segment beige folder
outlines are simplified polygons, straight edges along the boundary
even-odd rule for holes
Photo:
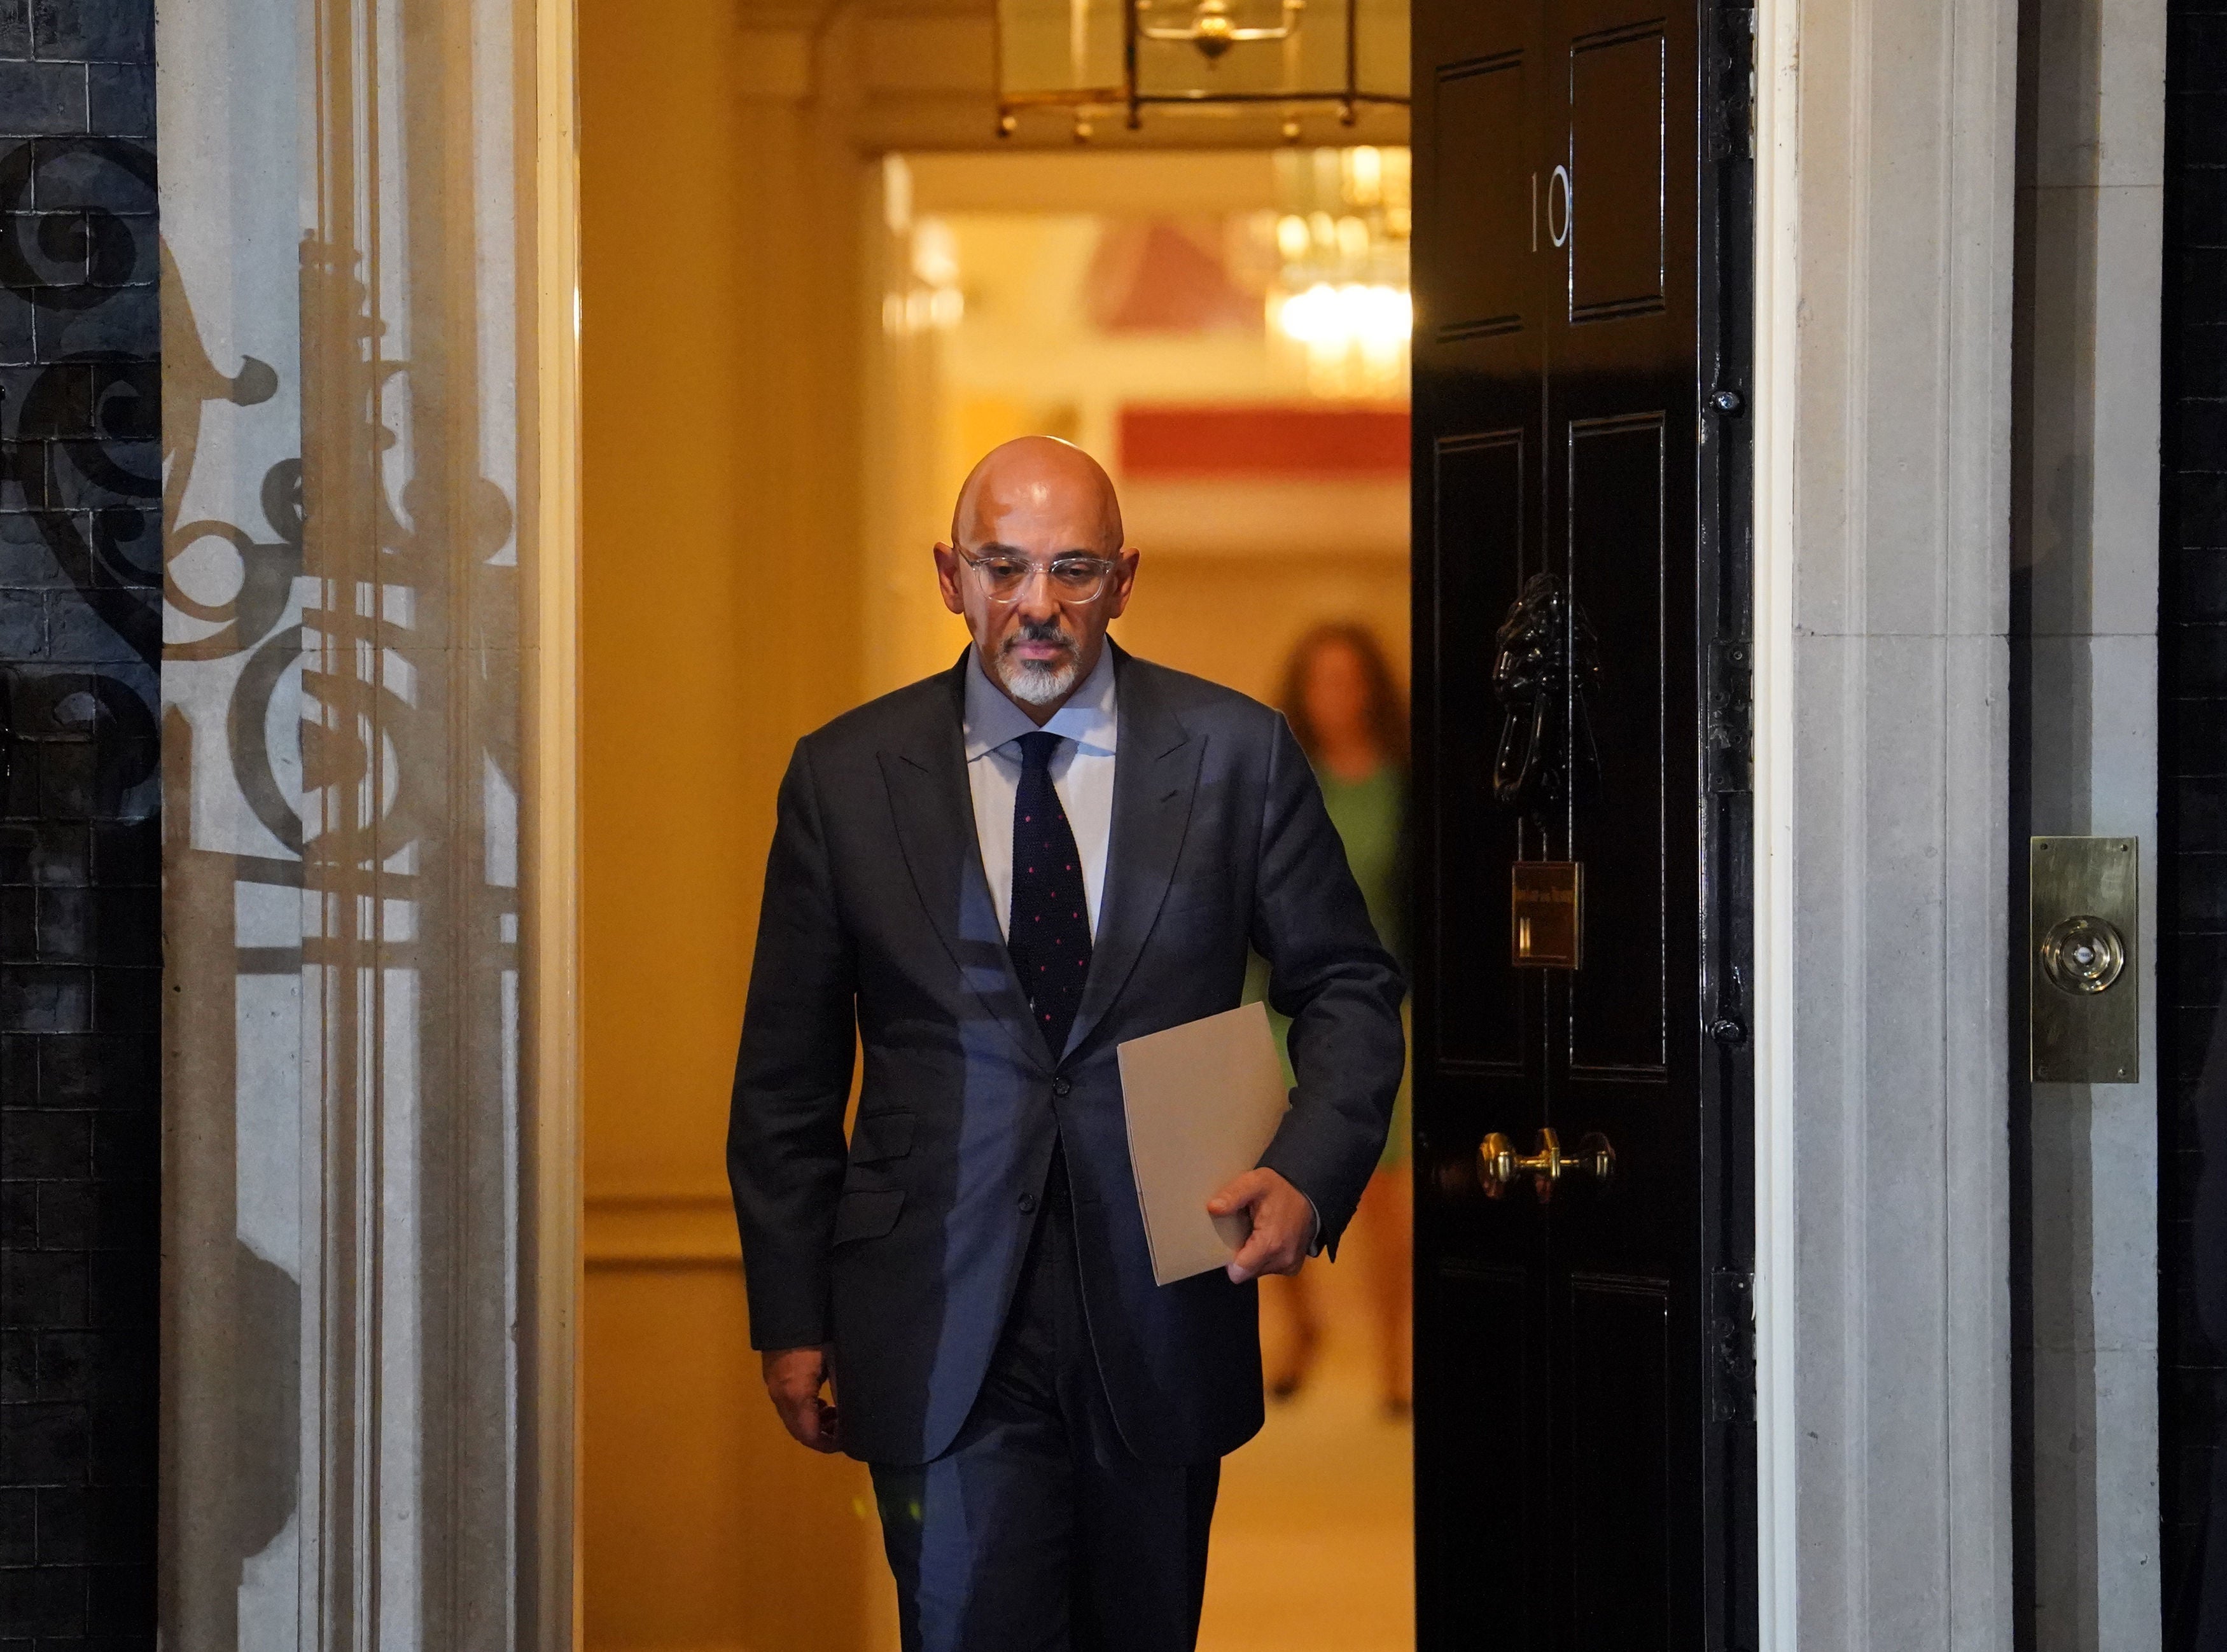
[[[1204,1209],[1209,1199],[1232,1178],[1257,1164],[1289,1106],[1281,1060],[1262,1003],[1256,1003],[1121,1043],[1117,1049],[1131,1154],[1156,1283],[1163,1285],[1225,1266],[1250,1233],[1245,1214],[1211,1218]]]

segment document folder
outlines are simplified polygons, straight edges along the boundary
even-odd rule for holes
[[[1234,1177],[1256,1166],[1289,1105],[1282,1063],[1262,1003],[1256,1003],[1121,1043],[1117,1049],[1130,1151],[1156,1283],[1163,1285],[1225,1266],[1250,1233],[1245,1214],[1211,1218],[1204,1209],[1209,1198]]]

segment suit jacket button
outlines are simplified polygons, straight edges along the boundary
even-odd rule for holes
[[[1019,1197],[1018,1205],[1021,1214],[1027,1215],[1031,1214],[1036,1210],[1037,1202],[1035,1194],[1024,1192]]]
[[[1070,1094],[1073,1087],[1070,1081],[1063,1078],[1056,1079],[1052,1088],[1055,1096],[1064,1097]]]

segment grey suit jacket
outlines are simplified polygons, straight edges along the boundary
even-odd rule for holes
[[[1000,1330],[1057,1143],[1063,1143],[1089,1332],[1111,1409],[1130,1450],[1145,1461],[1190,1464],[1226,1454],[1256,1432],[1262,1417],[1255,1291],[1216,1273],[1155,1285],[1129,1160],[1115,1049],[1119,1043],[1235,1006],[1251,946],[1271,963],[1273,1003],[1292,1017],[1293,1104],[1263,1159],[1312,1199],[1333,1247],[1377,1161],[1402,1068],[1401,978],[1374,931],[1307,763],[1279,715],[1238,693],[1116,651],[1120,731],[1107,885],[1082,1005],[1064,1050],[1046,1048],[1009,960],[977,847],[962,743],[963,666],[870,703],[801,740],[782,787],[732,1101],[727,1154],[743,1242],[754,1347],[773,1349],[833,1342],[847,1451],[873,1463],[917,1464],[945,1451],[971,1410]],[[843,1133],[856,1048],[864,1049],[865,1076],[849,1142]]]

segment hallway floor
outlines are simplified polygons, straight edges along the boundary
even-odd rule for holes
[[[1365,1368],[1325,1369],[1299,1398],[1273,1409],[1263,1433],[1226,1461],[1213,1538],[1201,1652],[1413,1652],[1413,1629],[1410,1432],[1408,1425],[1382,1417]]]

